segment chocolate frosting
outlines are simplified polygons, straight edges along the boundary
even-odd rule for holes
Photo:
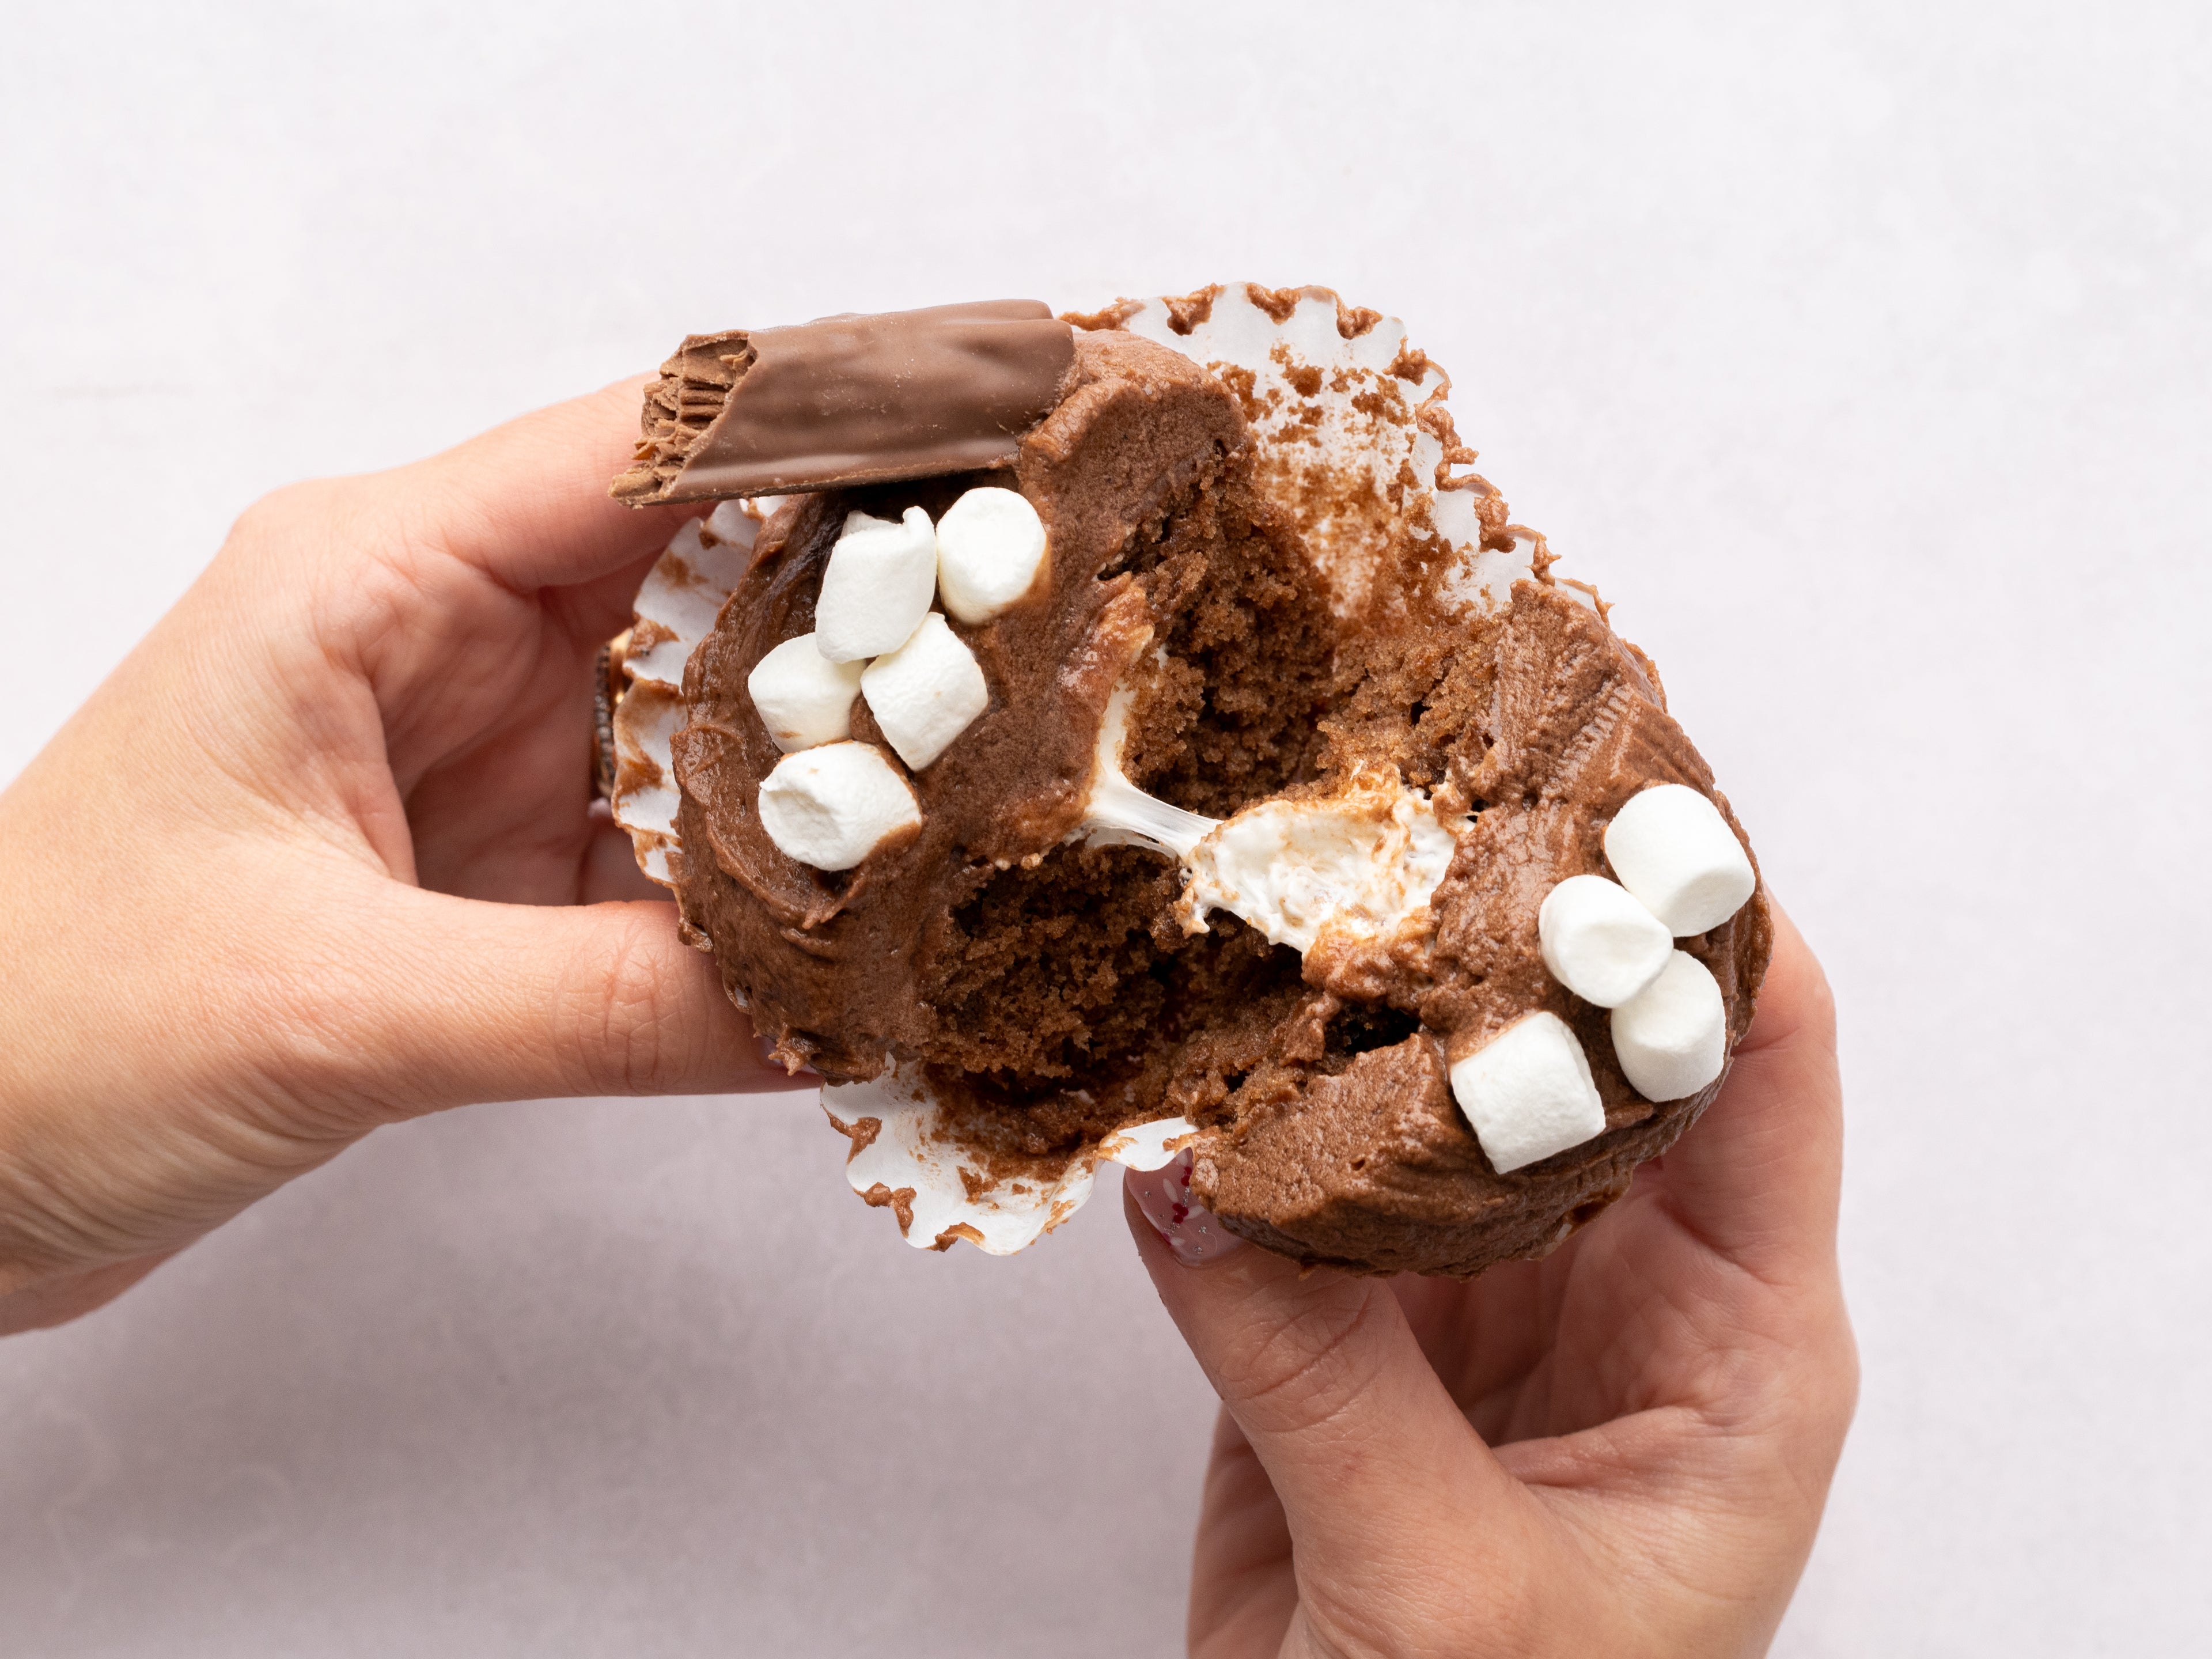
[[[1058,404],[1073,360],[1072,330],[1040,302],[1010,299],[884,314],[835,316],[800,325],[688,337],[647,394],[635,465],[613,483],[612,495],[637,507],[902,480],[1012,465],[1021,439]]]
[[[674,742],[684,914],[712,943],[725,980],[784,1057],[843,1080],[875,1075],[893,1057],[921,1064],[983,1179],[1015,1176],[1130,1122],[1179,1113],[1202,1125],[1193,1188],[1231,1229],[1289,1255],[1364,1270],[1471,1273],[1506,1257],[1541,1254],[1625,1190],[1635,1164],[1672,1143],[1718,1089],[1663,1105],[1638,1096],[1614,1060],[1606,1012],[1576,1000],[1543,967],[1535,923],[1542,897],[1565,876],[1605,870],[1602,834],[1613,812],[1650,783],[1684,782],[1729,809],[1665,704],[1656,672],[1589,602],[1537,574],[1493,611],[1468,613],[1433,540],[1392,546],[1362,608],[1337,616],[1291,526],[1250,487],[1254,456],[1236,392],[1182,355],[1120,331],[1079,333],[1063,399],[1017,447],[1012,470],[802,496],[779,510],[684,681],[690,720]],[[750,669],[777,643],[810,630],[822,569],[848,510],[942,509],[975,483],[1019,489],[1048,526],[1050,580],[987,625],[951,624],[985,668],[991,705],[936,763],[915,775],[921,830],[838,876],[793,862],[761,830],[752,803],[778,755],[744,690]],[[1219,817],[1267,796],[1317,794],[1349,773],[1387,770],[1474,819],[1431,902],[1430,927],[1385,945],[1318,950],[1303,959],[1227,916],[1187,937],[1174,919],[1177,866],[1147,849],[1073,846],[1107,695],[1133,667],[1143,684],[1123,761],[1133,782],[1179,805]],[[1537,1008],[1565,1018],[1581,1040],[1607,1115],[1603,1135],[1510,1176],[1494,1172],[1449,1095],[1447,1065]],[[1771,942],[1764,888],[1729,923],[1679,945],[1706,963],[1721,986],[1731,1047],[1747,1029]],[[864,702],[854,705],[854,737],[878,740]]]
[[[1645,787],[1684,783],[1712,799],[1749,853],[1748,842],[1701,757],[1668,714],[1650,661],[1565,589],[1523,580],[1492,633],[1489,690],[1443,716],[1466,723],[1449,746],[1447,787],[1478,809],[1431,904],[1436,930],[1419,964],[1400,951],[1308,960],[1307,978],[1334,995],[1376,997],[1416,1010],[1425,1030],[1393,1048],[1361,1054],[1340,1073],[1241,1116],[1231,1132],[1200,1148],[1193,1189],[1232,1230],[1296,1257],[1365,1270],[1472,1273],[1499,1260],[1543,1254],[1626,1189],[1635,1165],[1670,1146],[1718,1092],[1722,1079],[1687,1099],[1655,1104],[1638,1095],[1621,1072],[1611,1042],[1608,1012],[1571,994],[1544,966],[1536,923],[1542,900],[1559,882],[1578,873],[1608,874],[1602,836],[1614,812]],[[1553,1012],[1574,1028],[1607,1109],[1607,1133],[1509,1176],[1494,1173],[1450,1098],[1445,1068],[1528,1012]],[[1732,919],[1705,934],[1675,943],[1711,970],[1723,994],[1731,1052],[1747,1028],[1771,948],[1771,915],[1763,884]]]
[[[919,1053],[939,1034],[939,1018],[924,998],[947,947],[945,921],[1005,866],[1055,848],[1079,821],[1099,720],[1148,613],[1133,574],[1107,570],[1143,522],[1197,487],[1243,437],[1237,407],[1205,372],[1176,353],[1121,333],[1081,339],[1074,387],[1058,411],[1023,443],[1015,471],[806,496],[781,508],[757,538],[755,561],[686,670],[687,724],[674,739],[685,914],[713,939],[726,980],[786,1054],[842,1081],[877,1074],[892,1049]],[[750,669],[778,642],[811,631],[822,571],[849,509],[894,516],[911,503],[937,514],[978,482],[1019,488],[1037,508],[1049,535],[1050,582],[984,625],[949,624],[975,653],[991,690],[991,704],[940,758],[911,778],[924,818],[919,836],[840,876],[794,862],[771,842],[753,810],[760,781],[780,757],[745,689]],[[881,743],[864,701],[854,705],[854,737]]]

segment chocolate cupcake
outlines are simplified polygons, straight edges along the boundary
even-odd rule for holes
[[[720,503],[683,528],[641,595],[614,717],[613,808],[735,999],[787,1063],[820,1071],[854,1187],[922,1246],[1019,1249],[1079,1206],[1103,1158],[1146,1168],[1185,1155],[1192,1194],[1234,1232],[1291,1257],[1366,1271],[1464,1274],[1556,1246],[1696,1120],[1747,1025],[1771,941],[1747,842],[1696,751],[1667,712],[1657,672],[1470,466],[1445,405],[1449,380],[1391,321],[1318,289],[1233,286],[1055,319],[1042,304],[1011,301],[692,338],[649,391],[637,465],[615,485],[624,500]]]

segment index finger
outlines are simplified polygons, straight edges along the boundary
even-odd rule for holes
[[[693,508],[632,508],[611,498],[608,484],[628,463],[635,445],[645,376],[640,375],[514,419],[404,471],[425,511],[418,521],[442,550],[516,591],[572,586],[633,571],[641,560],[659,550]]]

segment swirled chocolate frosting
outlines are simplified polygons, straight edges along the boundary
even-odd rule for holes
[[[1073,331],[1059,371],[1042,354],[973,401],[996,447],[969,453],[945,439],[925,478],[863,465],[862,425],[748,457],[728,421],[773,351],[763,331],[688,449],[658,441],[617,491],[641,500],[836,482],[784,502],[684,678],[689,720],[674,740],[684,914],[711,945],[726,982],[787,1060],[854,1080],[898,1061],[921,1066],[982,1179],[1008,1178],[1128,1123],[1180,1113],[1202,1127],[1194,1188],[1232,1230],[1289,1255],[1364,1270],[1470,1273],[1505,1257],[1540,1254],[1624,1190],[1634,1167],[1681,1134],[1719,1086],[1662,1105],[1639,1097],[1614,1061],[1604,1011],[1580,1002],[1547,972],[1537,941],[1537,908],[1558,880],[1604,868],[1603,830],[1625,801],[1654,782],[1686,783],[1729,811],[1704,763],[1668,714],[1656,671],[1587,599],[1535,572],[1502,605],[1470,609],[1428,545],[1393,546],[1352,605],[1338,604],[1302,544],[1300,526],[1255,488],[1249,411],[1234,385],[1167,347],[1109,329]],[[988,623],[952,625],[985,671],[990,705],[938,761],[912,775],[921,828],[838,875],[798,864],[763,831],[754,803],[779,754],[746,692],[748,673],[774,646],[811,630],[823,564],[850,510],[891,520],[913,504],[935,515],[977,483],[1019,490],[1048,528],[1050,579]],[[1143,678],[1123,765],[1133,783],[1174,805],[1219,818],[1269,796],[1323,794],[1347,774],[1387,770],[1472,818],[1418,937],[1300,956],[1224,914],[1191,934],[1174,917],[1179,866],[1145,848],[1085,846],[1077,831],[1107,698],[1133,663]],[[1566,1020],[1587,1054],[1607,1123],[1597,1139],[1506,1176],[1494,1171],[1453,1101],[1445,1060],[1535,1009]],[[1679,945],[1709,967],[1721,988],[1731,1047],[1747,1028],[1771,941],[1764,890],[1725,924]],[[647,424],[687,422],[694,356],[744,357],[708,336],[674,360]],[[878,453],[904,468],[915,452],[888,439]],[[852,735],[879,740],[863,702]]]

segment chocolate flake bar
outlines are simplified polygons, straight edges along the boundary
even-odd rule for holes
[[[647,393],[635,464],[611,484],[614,497],[639,507],[909,479],[1011,465],[1021,439],[1056,405],[1073,362],[1073,330],[1040,302],[1010,299],[875,315],[840,314],[800,325],[688,337]]]

